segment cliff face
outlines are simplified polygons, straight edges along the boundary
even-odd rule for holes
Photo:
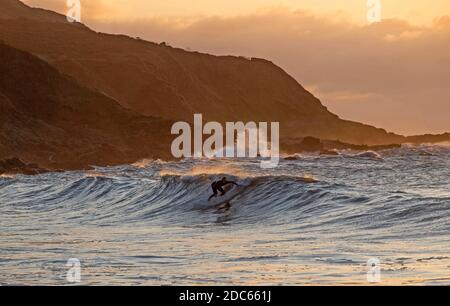
[[[123,107],[110,98],[81,86],[75,80],[62,74],[45,62],[32,55],[0,43],[0,159],[15,157],[47,167],[56,168],[79,168],[91,165],[104,165],[131,162],[147,156],[168,157],[167,146],[171,136],[163,131],[170,131],[170,123],[161,119],[145,117]]]
[[[126,107],[144,115],[157,116],[173,120],[191,121],[194,113],[203,113],[205,120],[228,121],[280,121],[282,137],[294,137],[313,136],[325,139],[334,139],[357,144],[383,144],[403,141],[403,137],[369,126],[342,120],[330,112],[311,94],[281,69],[269,61],[258,59],[248,59],[228,56],[220,57],[192,52],[122,36],[97,33],[82,25],[68,23],[65,17],[49,11],[29,8],[16,0],[1,0],[0,8],[0,38],[10,45],[36,55],[64,73],[73,77],[82,85],[103,93]]]

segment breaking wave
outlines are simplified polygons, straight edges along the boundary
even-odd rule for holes
[[[147,160],[130,165],[76,172],[50,173],[34,176],[17,175],[0,177],[0,214],[2,255],[12,257],[5,267],[6,272],[15,273],[18,266],[25,266],[21,283],[47,283],[44,278],[34,279],[31,272],[41,273],[40,265],[48,264],[44,258],[38,261],[26,261],[22,254],[38,256],[44,247],[46,256],[57,256],[62,252],[90,258],[90,265],[101,269],[103,262],[95,254],[104,254],[106,263],[120,265],[125,262],[135,268],[123,268],[110,277],[106,277],[98,283],[133,283],[144,262],[157,260],[168,265],[159,266],[169,278],[171,284],[201,283],[201,277],[217,273],[197,266],[198,271],[204,271],[198,282],[179,278],[179,265],[195,265],[197,257],[209,263],[204,267],[224,268],[220,262],[245,262],[260,263],[262,268],[284,258],[290,263],[308,260],[312,266],[319,264],[361,264],[361,253],[380,256],[396,265],[396,258],[416,258],[416,263],[423,258],[446,258],[441,250],[448,250],[448,240],[450,236],[450,148],[443,146],[405,146],[401,148],[374,153],[339,152],[340,156],[326,156],[299,154],[294,158],[281,160],[279,167],[271,170],[262,170],[258,159],[216,160],[187,160],[168,162]],[[211,193],[211,183],[225,176],[243,186],[227,201],[211,204],[206,200]],[[431,241],[426,244],[430,254],[422,254],[416,243]],[[159,275],[136,283],[160,284]],[[322,268],[318,267],[316,277],[327,281]],[[226,285],[222,274],[210,281]],[[412,247],[397,241],[417,241]],[[271,273],[288,282],[286,274]],[[382,254],[378,254],[380,245],[386,245]],[[146,275],[163,272],[153,271],[153,265]],[[435,262],[442,266],[446,264],[445,259]],[[255,248],[239,253],[246,246]],[[94,284],[98,278],[95,273],[91,278]],[[120,277],[123,269],[130,272]],[[399,269],[403,267],[403,260],[398,263]],[[228,253],[221,253],[221,248],[226,248]],[[352,253],[342,251],[351,247]],[[0,278],[0,284],[9,282]],[[214,242],[226,241],[219,246]],[[366,251],[357,250],[358,245]],[[268,247],[259,249],[260,244]],[[108,248],[112,243],[116,248]],[[306,254],[299,257],[298,252]]]

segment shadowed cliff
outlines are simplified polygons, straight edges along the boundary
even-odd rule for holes
[[[170,123],[161,119],[146,117],[124,108],[111,98],[81,86],[73,79],[62,74],[45,62],[30,54],[10,47],[0,42],[0,159],[15,157],[50,168],[82,168],[91,165],[104,165],[133,162],[148,156],[165,158],[169,157],[167,147],[170,140]]]

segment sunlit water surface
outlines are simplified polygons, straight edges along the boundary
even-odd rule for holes
[[[81,262],[81,285],[234,285],[367,284],[367,260],[377,258],[380,262],[382,284],[450,284],[450,148],[443,146],[419,146],[359,155],[354,152],[341,152],[340,156],[301,155],[297,160],[282,160],[278,169],[262,170],[258,160],[188,160],[174,163],[143,161],[133,165],[78,172],[54,173],[36,176],[0,176],[0,285],[20,284],[67,285],[67,259],[78,258]],[[225,176],[248,185],[230,202],[230,206],[209,207],[206,202],[212,180]],[[312,184],[310,177],[318,181]]]

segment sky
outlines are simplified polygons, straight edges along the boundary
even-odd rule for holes
[[[82,21],[95,30],[113,33],[122,33],[158,42],[164,41],[174,46],[219,55],[238,55],[267,58],[280,66],[299,81],[304,87],[315,94],[329,109],[345,119],[360,121],[406,135],[450,132],[450,4],[450,0],[381,0],[381,22],[372,24],[367,21],[367,0],[190,0],[82,0]],[[23,0],[30,5],[52,9],[63,13],[67,11],[65,0]]]

